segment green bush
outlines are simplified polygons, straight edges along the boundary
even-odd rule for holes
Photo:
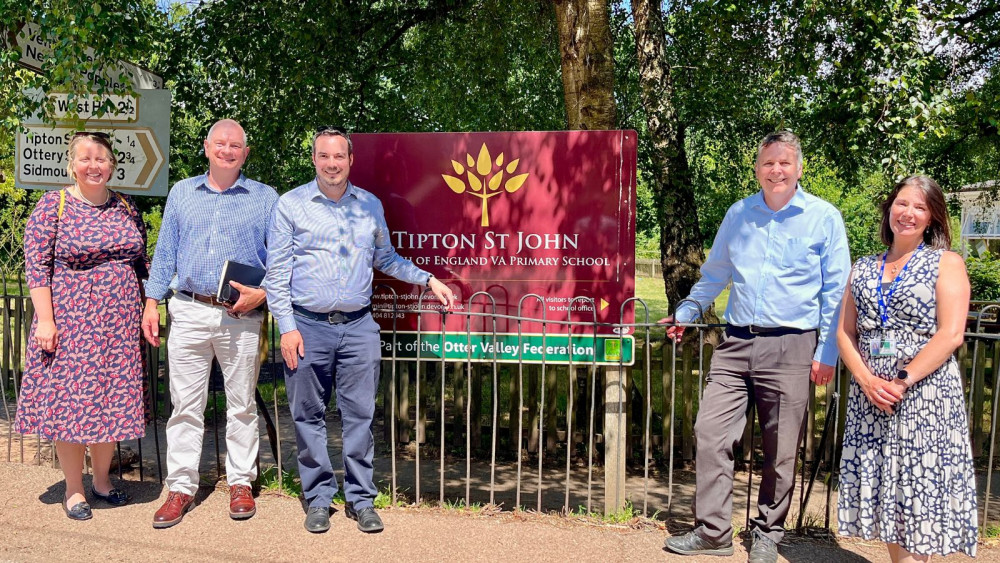
[[[971,286],[972,300],[983,301],[1000,301],[1000,259],[994,258],[987,253],[983,256],[977,257],[970,256],[967,260],[967,265]]]

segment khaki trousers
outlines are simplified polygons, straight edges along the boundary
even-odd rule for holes
[[[255,400],[255,392],[260,363],[259,342],[263,312],[253,312],[238,319],[230,317],[224,308],[195,301],[179,293],[171,299],[168,306],[171,322],[168,344],[169,383],[173,410],[166,427],[168,474],[165,481],[169,490],[193,495],[197,492],[204,431],[204,418],[209,388],[208,382],[213,358],[217,359],[222,369],[226,399],[226,477],[229,485],[249,485],[256,477],[256,462],[259,446],[258,417]]]

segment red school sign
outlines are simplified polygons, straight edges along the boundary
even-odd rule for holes
[[[606,323],[633,322],[633,306],[621,317],[622,304],[634,295],[636,180],[636,133],[632,131],[571,131],[563,132],[428,133],[352,134],[355,158],[350,180],[377,195],[383,202],[394,248],[454,289],[464,311],[475,293],[487,292],[495,301],[498,314],[517,315],[521,298],[532,293],[545,299],[545,311],[537,298],[529,297],[520,306],[521,316],[552,321],[593,321],[592,307],[576,297],[591,297],[597,310],[597,321]],[[376,271],[374,284],[391,286],[398,294],[397,309],[415,310],[420,288],[388,278]],[[396,319],[398,331],[417,329],[417,314],[403,313]],[[390,293],[377,290],[372,303],[378,310],[392,307]],[[424,313],[421,323],[422,330],[440,330],[439,315]],[[464,315],[449,315],[447,331],[464,331],[467,327]],[[492,302],[482,294],[473,300],[472,311],[491,312]],[[509,333],[518,329],[515,321],[498,321],[497,331]],[[375,315],[385,330],[393,327],[390,313]],[[492,324],[474,318],[471,330],[492,330]],[[565,325],[547,324],[545,333],[566,333]],[[541,332],[541,323],[523,323],[523,332]],[[424,308],[434,307],[432,294],[424,297]]]

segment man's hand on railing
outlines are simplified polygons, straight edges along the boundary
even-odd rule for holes
[[[668,337],[675,341],[680,341],[684,332],[684,327],[678,326],[675,324],[675,320],[673,316],[669,316],[659,320],[657,324],[672,325],[667,327],[666,332],[667,337]]]
[[[428,286],[441,303],[448,309],[454,308],[455,296],[452,290],[446,285],[435,277],[432,275],[428,281]]]

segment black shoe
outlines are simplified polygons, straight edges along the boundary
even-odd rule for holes
[[[328,531],[330,527],[329,507],[309,507],[307,513],[304,526],[309,532],[316,533],[322,533]]]
[[[65,502],[63,502],[62,506],[68,518],[80,521],[88,520],[92,518],[92,510],[88,503],[84,502],[80,502],[76,504],[71,508],[67,508]]]
[[[349,502],[345,508],[346,516],[358,522],[357,526],[360,531],[367,533],[374,533],[383,531],[385,526],[373,507],[366,507],[356,512]]]
[[[776,563],[778,554],[776,543],[761,532],[755,529],[752,533],[752,545],[748,555],[748,563]]]
[[[94,488],[92,488],[92,492],[93,496],[114,506],[122,506],[128,503],[129,499],[128,495],[123,491],[113,487],[106,496],[100,493]]]
[[[670,537],[665,540],[665,547],[672,552],[684,555],[709,555],[726,556],[733,555],[734,551],[733,545],[731,541],[721,545],[715,545],[702,538],[693,531],[681,536],[674,536]]]

